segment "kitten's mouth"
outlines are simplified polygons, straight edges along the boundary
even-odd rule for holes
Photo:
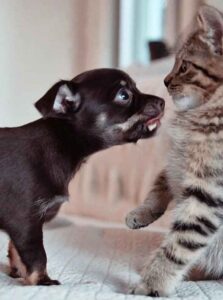
[[[187,96],[189,95],[182,94],[184,95],[179,95],[173,96],[173,101],[175,105],[178,110],[182,110],[182,111],[194,108],[199,105],[199,102],[197,98],[193,95]]]

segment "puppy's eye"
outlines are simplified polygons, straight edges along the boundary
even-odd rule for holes
[[[181,66],[180,69],[180,73],[186,73],[187,69],[188,71],[189,63],[187,61],[183,61]]]
[[[132,96],[133,98],[132,92],[125,88],[121,88],[116,95],[114,101],[119,104],[124,105],[125,105],[131,102],[132,100]]]

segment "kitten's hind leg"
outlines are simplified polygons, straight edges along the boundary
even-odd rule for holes
[[[214,280],[223,278],[223,227],[221,227],[212,243],[208,246],[206,250],[198,262],[198,268],[202,270],[204,273],[204,279],[208,278]]]
[[[134,229],[138,229],[142,227],[146,227],[147,226],[159,218],[165,211],[169,203],[172,199],[172,195],[169,188],[166,175],[165,170],[163,170],[156,179],[152,189],[149,193],[144,202],[138,207],[129,213],[126,217],[126,223],[129,228]]]

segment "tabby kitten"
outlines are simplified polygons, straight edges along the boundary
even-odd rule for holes
[[[177,54],[174,67],[164,81],[177,108],[175,115],[168,126],[171,143],[171,150],[168,157],[168,164],[155,181],[154,187],[143,204],[127,215],[126,222],[129,227],[134,229],[146,226],[154,221],[164,213],[169,202],[175,200],[177,205],[173,216],[171,229],[165,240],[145,267],[141,283],[134,290],[134,294],[140,294],[158,296],[165,296],[173,292],[177,285],[195,264],[201,265],[207,274],[211,274],[216,278],[223,275],[223,145],[223,49],[222,45],[223,35],[223,18],[220,12],[211,6],[202,6],[198,13],[196,21],[196,28],[189,36]]]

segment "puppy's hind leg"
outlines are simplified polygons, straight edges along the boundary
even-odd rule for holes
[[[52,280],[48,275],[46,269],[47,258],[43,244],[42,224],[23,224],[22,230],[18,225],[16,228],[11,226],[9,234],[11,238],[12,242],[10,245],[10,249],[9,254],[12,257],[11,262],[12,262],[11,266],[17,269],[17,274],[24,278],[27,284],[34,285],[57,285],[60,283],[56,280]]]
[[[129,228],[134,229],[138,229],[142,227],[146,227],[147,226],[159,218],[165,211],[169,203],[172,199],[172,195],[168,184],[166,174],[164,169],[156,179],[152,189],[149,193],[144,202],[138,207],[129,213],[126,217],[126,223]]]

